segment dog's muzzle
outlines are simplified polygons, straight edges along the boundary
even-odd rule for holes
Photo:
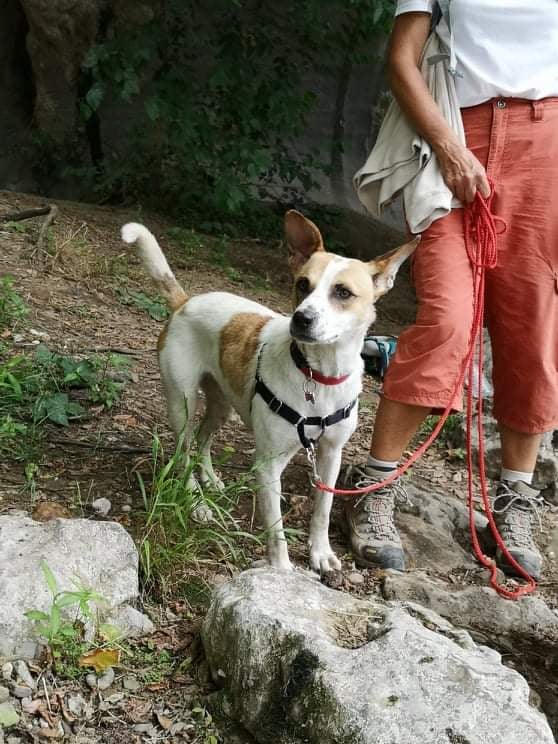
[[[317,317],[316,313],[308,310],[298,310],[292,315],[290,326],[290,332],[293,337],[302,340],[314,340],[312,332],[312,329],[315,324]]]

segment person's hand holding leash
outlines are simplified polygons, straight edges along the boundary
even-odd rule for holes
[[[445,183],[456,197],[463,203],[469,203],[473,202],[477,188],[484,199],[490,195],[490,187],[484,167],[470,150],[458,142],[450,141],[436,146],[434,143],[434,148]]]

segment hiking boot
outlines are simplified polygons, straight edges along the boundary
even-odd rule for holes
[[[351,546],[357,565],[367,567],[379,567],[405,571],[405,561],[401,541],[394,522],[395,498],[409,499],[402,483],[394,482],[376,491],[364,494],[345,501],[344,510]],[[362,488],[385,480],[390,474],[365,465],[347,466],[344,480],[346,488]]]
[[[509,552],[515,560],[533,579],[538,580],[541,574],[542,556],[534,541],[532,533],[532,525],[534,516],[539,516],[538,511],[542,505],[543,500],[538,491],[521,481],[513,483],[501,481],[497,486],[492,506],[495,523]],[[518,576],[518,572],[507,562],[499,547],[496,551],[496,563],[507,575]]]

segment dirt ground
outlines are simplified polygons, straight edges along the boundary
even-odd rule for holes
[[[136,472],[149,482],[153,430],[157,430],[167,451],[172,450],[156,360],[156,340],[163,326],[141,309],[122,303],[118,290],[141,291],[152,296],[153,291],[132,250],[118,239],[121,225],[130,220],[142,221],[156,234],[178,278],[189,294],[212,290],[224,290],[242,294],[285,313],[289,310],[289,276],[280,237],[269,245],[255,241],[223,241],[193,233],[186,247],[168,237],[173,226],[155,214],[57,201],[59,212],[43,250],[37,250],[37,238],[43,217],[23,222],[22,232],[0,225],[0,274],[14,277],[14,287],[31,309],[26,322],[3,338],[19,351],[30,351],[40,338],[54,351],[77,356],[110,351],[123,354],[133,361],[132,378],[125,386],[121,398],[110,410],[88,407],[88,414],[64,428],[51,425],[32,489],[21,463],[0,463],[0,514],[16,507],[31,512],[41,502],[60,503],[76,516],[93,516],[89,504],[100,496],[110,498],[113,517],[137,537],[141,529],[143,509]],[[140,742],[139,733],[130,733],[130,726],[149,718],[155,701],[164,700],[170,715],[192,722],[191,706],[208,690],[202,663],[195,674],[192,670],[161,681],[159,688],[146,689],[115,716],[99,713],[89,728],[90,742]],[[158,642],[189,658],[199,658],[196,632],[203,609],[185,592],[174,595],[145,595],[146,606],[159,628]],[[300,453],[287,469],[284,480],[286,527],[307,531],[310,502],[306,459]],[[407,273],[403,272],[394,290],[379,303],[375,333],[397,333],[413,316],[414,300]],[[465,499],[464,465],[448,458],[443,448],[434,447],[415,468],[415,472]],[[252,435],[232,419],[216,437],[215,453],[234,447],[234,452],[221,470],[225,482],[251,466]],[[345,449],[344,461],[357,463],[366,456],[380,384],[367,377],[362,401],[359,429]],[[344,560],[345,574],[354,570],[340,526],[339,505],[335,504],[331,530],[333,547]],[[0,192],[0,214],[44,204],[38,197]],[[236,570],[232,564],[222,565],[202,565],[197,580],[208,590]],[[344,578],[340,588],[360,593],[377,591],[378,577],[372,572],[364,572],[364,583],[357,586]],[[253,529],[252,499],[248,497],[237,515],[245,530]],[[303,566],[307,565],[307,549],[303,538],[290,547],[292,558]],[[191,735],[175,741],[210,741]],[[261,548],[254,546],[254,558],[261,557]],[[142,717],[140,702],[147,706]]]

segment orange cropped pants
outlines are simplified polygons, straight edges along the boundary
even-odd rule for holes
[[[467,145],[485,167],[495,186],[494,213],[505,220],[508,229],[498,239],[499,258],[496,268],[487,271],[485,304],[487,326],[491,339],[493,354],[494,415],[499,422],[518,432],[541,433],[558,428],[558,97],[541,100],[498,99],[462,110]],[[413,257],[412,272],[418,300],[416,323],[401,334],[396,353],[389,367],[384,384],[384,396],[391,400],[434,409],[444,408],[449,402],[467,350],[471,326],[473,296],[472,273],[464,243],[463,210],[455,209],[448,216],[437,221],[425,232]]]

